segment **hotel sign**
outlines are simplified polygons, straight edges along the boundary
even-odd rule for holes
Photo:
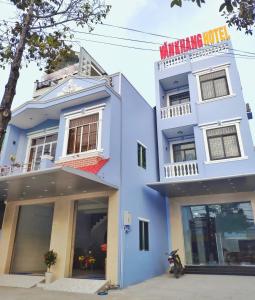
[[[160,45],[160,53],[161,59],[163,59],[184,53],[189,51],[195,49],[201,48],[205,46],[210,45],[216,44],[220,42],[229,40],[230,39],[230,35],[228,33],[226,25],[221,27],[218,27],[212,30],[182,39],[178,40],[174,42],[170,43],[165,42],[161,47]]]

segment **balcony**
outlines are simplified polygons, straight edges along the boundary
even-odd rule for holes
[[[29,164],[12,164],[14,165],[6,166],[1,166],[0,169],[0,176],[4,176],[17,175],[23,173],[28,172],[29,169],[30,171],[31,165]]]
[[[186,102],[186,103],[177,104],[177,105],[168,106],[161,108],[161,119],[166,119],[174,117],[182,116],[184,115],[191,114],[191,109],[190,102]]]
[[[161,72],[165,70],[173,67],[177,65],[184,64],[190,62],[194,62],[206,58],[204,57],[209,57],[213,55],[215,55],[227,53],[230,51],[229,48],[229,43],[227,42],[222,42],[217,45],[213,45],[202,48],[197,50],[193,50],[187,53],[182,54],[171,57],[158,62],[158,68],[159,72]]]
[[[174,178],[181,177],[194,176],[199,174],[197,161],[188,161],[184,162],[181,162],[169,164],[167,164],[164,166],[164,170],[165,178]]]

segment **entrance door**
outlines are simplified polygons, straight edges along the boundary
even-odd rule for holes
[[[255,228],[252,208],[250,202],[243,202],[241,203],[232,203],[190,206],[183,207],[182,212],[184,236],[186,260],[187,265],[255,265]]]
[[[11,273],[20,274],[43,274],[47,269],[44,263],[44,254],[49,250],[53,217],[54,205],[52,204],[39,204],[37,205],[31,205],[21,206],[19,210],[18,222],[17,224],[15,240],[13,251],[11,269]]]
[[[76,221],[73,256],[73,264],[72,277],[88,279],[105,279],[106,259],[107,229],[107,219],[108,203],[107,199],[101,198],[103,199],[96,199],[77,201],[76,210]]]

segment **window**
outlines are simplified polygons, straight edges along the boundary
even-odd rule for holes
[[[184,103],[190,102],[190,95],[188,91],[186,92],[181,93],[172,95],[169,96],[169,104],[167,105],[172,106]]]
[[[195,143],[193,142],[187,142],[189,143],[174,144],[173,147],[173,156],[174,162],[178,162],[191,161],[196,160],[196,154]]]
[[[139,143],[137,143],[137,147],[138,159],[138,166],[142,167],[142,168],[146,169],[146,148],[142,145]]]
[[[58,134],[55,133],[50,135],[42,136],[36,138],[32,138],[31,143],[29,154],[28,165],[28,171],[34,170],[38,170],[40,168],[41,158],[42,155],[49,155],[53,157],[53,159],[55,159],[57,140]]]
[[[139,247],[140,251],[149,251],[149,221],[139,220]]]
[[[206,130],[210,159],[213,160],[218,160],[231,158],[240,157],[241,155],[239,143],[237,134],[236,125],[231,125],[233,126],[229,126],[212,129]]]
[[[96,150],[98,145],[98,134],[99,114],[97,113],[86,116],[70,120],[69,127],[69,133],[67,149],[67,154],[71,154],[85,152],[91,150]]]
[[[222,97],[230,94],[227,80],[226,71],[227,70],[221,70],[219,71],[213,72],[203,75],[202,74],[199,78],[201,90],[201,94],[202,100],[209,100],[215,98]]]

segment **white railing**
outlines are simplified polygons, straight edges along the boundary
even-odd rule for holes
[[[189,51],[189,52],[178,55],[168,58],[165,59],[158,62],[158,67],[159,71],[163,71],[172,67],[176,65],[182,64],[188,62],[193,62],[204,58],[207,56],[212,56],[229,52],[229,45],[226,41],[217,45],[206,46],[203,48],[198,49]]]
[[[169,106],[161,108],[161,119],[165,119],[174,117],[186,115],[191,113],[191,107],[189,102],[186,103],[178,104],[177,105]]]
[[[15,165],[5,166],[0,166],[0,176],[5,176],[14,175],[30,171],[30,164],[13,164]]]
[[[165,176],[166,178],[181,177],[198,175],[199,173],[198,169],[198,165],[197,161],[189,161],[185,162],[175,163],[165,165],[164,168]]]

